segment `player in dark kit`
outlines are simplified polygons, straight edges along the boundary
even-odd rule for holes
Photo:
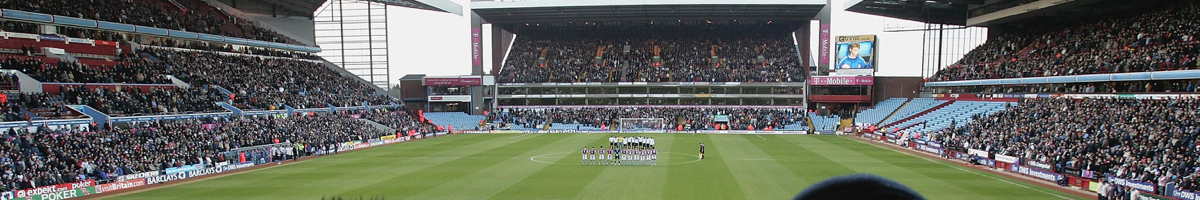
[[[700,159],[703,159],[704,158],[705,148],[704,144],[701,141],[700,146],[700,154],[699,152]]]

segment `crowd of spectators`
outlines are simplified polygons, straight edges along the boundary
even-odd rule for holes
[[[1195,34],[1200,31],[1200,3],[1193,1],[1169,1],[1151,10],[1115,15],[1101,19],[1064,27],[1005,34],[989,41],[966,54],[962,60],[938,72],[930,81],[947,81],[1073,75],[1199,69],[1196,60],[1200,53]]]
[[[299,44],[297,41],[272,30],[255,25],[253,21],[229,15],[199,0],[176,0],[178,5],[166,1],[148,0],[44,0],[40,1],[20,0],[0,0],[0,6],[5,8],[32,12],[65,16],[161,28],[243,38],[282,43]]]
[[[254,47],[246,47],[239,49],[233,48],[233,45],[192,41],[170,40],[165,40],[161,42],[157,41],[151,41],[149,44],[153,46],[173,47],[197,50],[213,51],[248,54],[266,56],[315,60],[322,60],[319,56],[309,53],[282,51],[264,48]]]
[[[184,88],[166,88],[154,87],[146,88],[134,86],[117,86],[113,88],[107,88],[101,87],[93,88],[77,85],[62,86],[59,93],[66,103],[72,104],[87,105],[99,111],[112,116],[123,116],[141,114],[181,114],[197,112],[225,112],[226,110],[215,103],[227,100],[226,96],[216,89],[208,86],[199,86]]]
[[[3,130],[0,147],[0,192],[87,180],[110,180],[122,175],[162,170],[166,168],[195,164],[213,165],[218,162],[229,161],[238,162],[239,157],[227,157],[223,152],[236,148],[270,144],[298,144],[320,150],[329,149],[339,143],[357,140],[363,141],[390,134],[378,130],[359,120],[346,115],[319,114],[287,117],[265,116],[245,116],[222,119],[185,120],[153,123],[125,128],[99,128],[95,125],[56,130],[40,127],[32,129],[16,128]]]
[[[1063,169],[1091,171],[1098,177],[1110,175],[1164,186],[1168,183],[1173,183],[1180,188],[1195,191],[1200,190],[1200,174],[1197,169],[1200,165],[1197,160],[1200,154],[1200,103],[1200,99],[1193,98],[1175,99],[1138,99],[1116,98],[1080,99],[1055,98],[1051,99],[1025,99],[1018,105],[988,116],[974,116],[972,122],[964,126],[944,130],[924,136],[952,147],[963,147],[983,150],[999,155],[1007,155],[1052,165],[1061,173]]]
[[[328,68],[322,63],[310,62],[301,60],[225,54],[193,51],[175,51],[163,49],[148,48],[143,51],[166,62],[168,73],[185,82],[195,85],[219,85],[233,93],[233,103],[248,105],[258,109],[282,109],[284,104],[296,109],[313,108],[322,108],[331,105],[339,107],[350,106],[362,106],[364,101],[374,105],[386,105],[397,100],[383,94],[377,94],[374,87]]]
[[[117,115],[186,113],[193,112],[224,111],[214,102],[231,100],[234,105],[246,105],[250,109],[283,109],[285,104],[297,109],[326,107],[330,105],[341,107],[362,105],[366,102],[372,105],[385,105],[399,101],[385,95],[377,94],[372,86],[328,68],[321,63],[295,59],[200,51],[179,51],[162,48],[145,48],[140,55],[131,53],[122,54],[115,66],[89,66],[68,62],[48,63],[32,58],[7,58],[0,64],[3,68],[21,71],[35,79],[45,82],[84,83],[172,84],[167,75],[172,75],[194,87],[186,88],[164,89],[160,88],[150,89],[138,86],[122,85],[104,88],[83,89],[78,86],[65,86],[51,96],[61,97],[66,103],[88,105],[103,112]],[[217,87],[228,89],[233,95],[223,94]]]
[[[802,82],[807,76],[800,63],[786,26],[758,25],[681,25],[677,26],[614,27],[610,26],[580,26],[528,27],[522,30],[523,37],[518,38],[508,59],[500,72],[498,80],[505,83],[580,82]]]
[[[171,84],[165,73],[165,66],[161,64],[138,59],[135,55],[126,53],[121,55],[118,63],[113,66],[89,66],[78,63],[61,61],[56,63],[46,63],[40,60],[29,58],[20,59],[11,57],[0,63],[3,69],[11,69],[20,71],[41,82],[72,83],[116,83],[139,84]]]
[[[715,130],[718,123],[714,122],[716,115],[728,115],[728,122],[720,129],[735,130],[748,130],[752,126],[759,130],[769,127],[777,128],[792,124],[805,122],[805,111],[801,109],[762,109],[740,108],[565,108],[543,109],[514,109],[510,108],[488,114],[489,121],[500,121],[513,127],[526,128],[542,128],[549,122],[553,123],[574,124],[597,128],[619,126],[620,118],[662,118],[668,127],[664,129],[676,129],[680,124],[689,130]]]
[[[1164,81],[1141,81],[1119,82],[1083,83],[1048,84],[1028,85],[1009,85],[987,86],[975,86],[944,88],[938,90],[939,93],[1046,93],[1193,93],[1197,92],[1197,80],[1168,80]]]
[[[44,93],[23,93],[7,94],[7,93],[2,96],[4,100],[0,102],[1,108],[4,113],[0,120],[4,122],[17,121],[28,121],[42,118],[49,119],[61,119],[70,114],[72,109],[68,108],[66,103],[58,96]],[[48,113],[48,116],[37,116],[38,113]],[[22,109],[31,112],[29,113],[22,112]]]

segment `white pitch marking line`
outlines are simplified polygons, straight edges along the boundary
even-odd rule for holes
[[[759,134],[755,134],[755,136],[757,136],[764,140],[767,140]]]
[[[939,164],[956,169],[970,173],[986,177],[996,180],[1014,185],[1033,190],[1048,194],[1064,199],[1072,199],[1067,197],[1066,197],[1034,188],[1012,182],[994,177],[985,175],[977,172],[961,168],[955,165],[949,165],[942,162],[938,162],[923,156],[914,155],[906,151],[902,151],[892,150],[898,152],[915,157],[916,157],[935,163]],[[871,144],[855,139],[849,139],[851,140],[870,145],[874,146],[876,145]]]

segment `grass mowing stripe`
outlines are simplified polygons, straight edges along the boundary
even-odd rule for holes
[[[559,140],[523,154],[508,159],[494,165],[469,174],[420,193],[409,197],[415,199],[479,199],[492,196],[515,184],[547,166],[546,164],[533,162],[529,158],[540,154],[568,151],[591,142],[580,139],[592,137],[580,134],[564,134],[562,135],[552,135],[548,137],[563,137],[564,139]]]
[[[796,137],[790,136],[770,135],[768,140],[762,141],[749,141],[754,145],[760,149],[768,156],[789,169],[795,175],[800,178],[804,185],[807,186],[831,177],[856,173],[858,172],[847,167],[846,164],[855,164],[842,161],[835,161],[827,157],[821,155],[808,149],[806,145],[798,145],[787,140],[786,137]]]
[[[937,190],[955,199],[963,199],[989,196],[986,191],[974,190],[965,187],[961,184],[949,183],[941,179],[948,178],[965,178],[964,181],[971,181],[982,180],[968,174],[958,173],[945,173],[948,169],[932,163],[904,162],[894,162],[898,160],[906,160],[919,159],[893,152],[883,152],[878,148],[855,143],[837,143],[840,142],[849,142],[838,136],[816,136],[808,138],[811,146],[820,147],[819,153],[833,157],[849,157],[884,161],[874,165],[864,165],[852,166],[857,170],[886,177],[902,183],[918,191],[928,191]]]
[[[438,163],[428,165],[418,172],[393,176],[389,178],[377,178],[372,180],[377,184],[382,184],[394,190],[382,190],[378,187],[364,187],[340,194],[346,196],[384,196],[388,198],[396,198],[403,199],[440,185],[463,176],[472,172],[478,171],[505,160],[510,157],[524,153],[540,146],[554,142],[566,137],[546,137],[542,135],[527,137],[520,140],[490,140],[479,146],[485,146],[465,157],[481,157],[479,158],[464,158],[442,161]]]
[[[338,167],[333,170],[329,168],[315,168],[304,172],[284,173],[293,175],[268,180],[258,185],[271,185],[278,184],[304,188],[318,189],[324,194],[313,194],[313,196],[333,195],[363,187],[369,187],[377,182],[372,181],[356,180],[357,177],[393,177],[420,171],[419,168],[431,165],[440,160],[404,159],[411,157],[420,157],[432,155],[447,156],[463,156],[466,152],[481,151],[485,148],[495,146],[487,143],[495,136],[479,137],[471,137],[453,136],[457,138],[468,138],[441,142],[410,150],[382,149],[364,152],[364,154],[356,154],[354,161],[339,161],[352,164]],[[285,191],[274,191],[263,196],[280,195],[292,195]],[[322,182],[313,180],[347,180],[336,182]],[[329,183],[335,183],[336,187],[329,187]],[[326,162],[338,162],[338,160],[330,160]],[[393,166],[406,166],[403,168],[397,168]],[[315,170],[316,174],[308,173]]]
[[[707,158],[720,158],[724,155],[720,149],[725,147],[713,143],[712,135],[705,134],[692,137],[686,137],[681,140],[677,139],[676,145],[672,147],[672,152],[697,152],[699,143],[706,142],[706,159],[692,164],[674,166],[668,173],[668,181],[664,194],[665,198],[678,199],[746,199],[724,160]]]
[[[793,196],[807,186],[799,177],[792,173],[788,173],[789,169],[778,162],[741,162],[722,159],[727,165],[740,187],[745,193],[747,199],[786,199]],[[765,152],[752,143],[757,142],[766,142],[757,135],[719,135],[714,137],[713,146],[720,146],[724,156],[731,157],[768,158]]]
[[[628,199],[632,198],[649,199],[663,199],[663,188],[666,183],[667,173],[671,166],[663,165],[661,166],[610,166],[604,167],[603,172],[589,183],[581,193],[577,195],[574,199]],[[660,135],[649,135],[656,139],[656,148],[661,150],[670,149],[676,136],[675,134],[664,134]],[[665,162],[670,160],[670,156],[683,156],[659,151],[659,159],[660,164],[668,164]],[[607,134],[602,137],[607,138]]]
[[[538,163],[546,166],[516,183],[491,196],[492,199],[568,199],[575,198],[583,190],[586,185],[597,177],[604,168],[596,166],[561,165]],[[586,135],[585,141],[591,141],[584,145],[566,149],[570,153],[552,162],[557,163],[580,163],[577,152],[586,147],[608,146],[608,137]]]
[[[151,190],[122,197],[132,199],[159,199],[167,197],[203,197],[207,195],[220,195],[232,193],[217,193],[213,191],[222,191],[235,190],[236,197],[264,197],[277,196],[271,193],[287,193],[286,190],[255,190],[261,187],[273,185],[286,185],[294,187],[298,184],[313,183],[313,180],[321,180],[330,179],[337,176],[352,175],[358,171],[352,170],[340,170],[332,171],[328,169],[344,169],[375,164],[371,162],[363,163],[364,159],[374,157],[368,155],[391,155],[401,149],[405,149],[415,152],[437,152],[430,146],[437,146],[441,144],[462,141],[474,141],[481,142],[480,138],[468,137],[443,136],[443,137],[401,143],[392,145],[312,158],[304,162],[283,167],[260,170],[253,173],[239,174],[217,178],[201,182]],[[324,190],[336,189],[322,184]]]

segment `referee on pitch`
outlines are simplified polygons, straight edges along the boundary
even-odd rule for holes
[[[700,150],[699,148],[700,154],[699,152],[700,159],[703,159],[704,158],[705,148],[704,144],[701,141],[700,144]]]

